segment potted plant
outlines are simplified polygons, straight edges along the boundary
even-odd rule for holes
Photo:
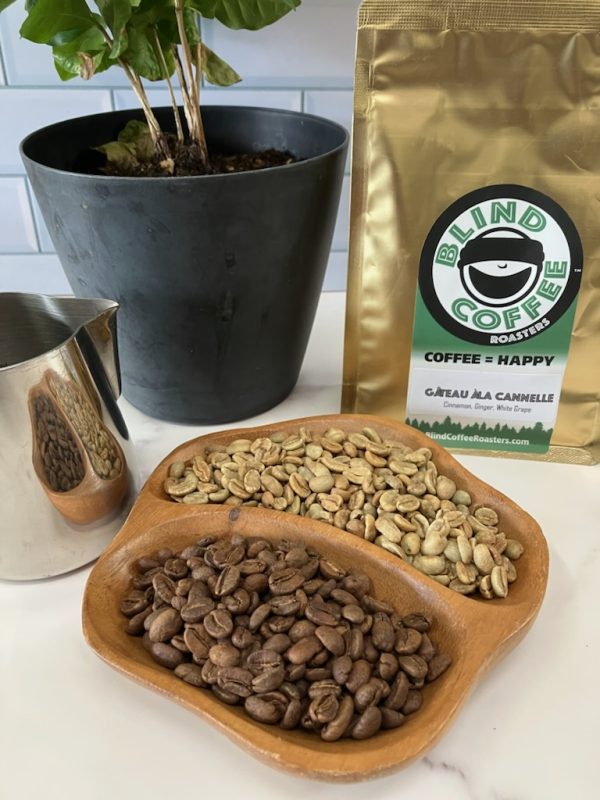
[[[45,221],[70,284],[77,296],[105,296],[120,302],[119,339],[124,394],[136,407],[158,418],[191,423],[225,422],[260,413],[284,399],[297,381],[319,297],[335,223],[347,146],[347,132],[333,122],[298,112],[239,107],[200,106],[201,80],[226,86],[240,80],[236,72],[201,41],[199,19],[217,19],[229,28],[260,29],[301,5],[299,0],[96,0],[94,9],[85,0],[28,0],[21,34],[32,41],[50,45],[58,74],[65,80],[78,75],[86,79],[114,66],[124,70],[140,103],[140,110],[111,112],[56,123],[29,135],[21,145],[22,156]],[[141,79],[166,81],[172,107],[151,108]],[[182,108],[175,103],[174,75],[181,89]],[[0,11],[12,1],[0,0]]]

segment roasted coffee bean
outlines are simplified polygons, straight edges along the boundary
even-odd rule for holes
[[[372,737],[380,729],[382,722],[382,711],[376,706],[368,706],[352,727],[352,738],[361,740]]]
[[[185,559],[179,558],[173,558],[166,561],[164,565],[164,571],[167,576],[174,580],[178,580],[185,577],[188,572],[188,567]]]
[[[191,602],[188,595],[188,601],[181,610],[181,618],[184,622],[188,622],[192,623],[197,622],[201,622],[215,607],[215,601],[210,597],[201,597],[194,602]]]
[[[297,727],[320,734],[324,741],[335,741],[344,735],[360,739],[402,724],[406,715],[415,713],[422,701],[420,688],[443,673],[451,661],[445,654],[438,655],[434,643],[422,629],[430,627],[429,617],[418,612],[402,617],[384,601],[372,597],[367,577],[359,573],[350,574],[313,550],[284,539],[273,543],[236,536],[193,545],[176,555],[167,548],[141,564],[149,568],[134,575],[131,583],[142,577],[147,586],[137,588],[124,599],[122,609],[127,619],[127,631],[142,636],[142,644],[156,661],[193,686],[212,692],[217,700],[232,705],[243,705],[251,718],[290,730]],[[365,464],[350,451],[334,483],[338,491],[347,492]],[[289,467],[296,462],[287,462],[272,476],[283,485],[282,501],[287,497]],[[239,453],[232,454],[242,460],[231,459],[239,471],[240,487],[249,468]],[[305,568],[320,570],[321,577],[306,580]],[[439,530],[446,521],[434,511],[433,520]],[[259,578],[264,582],[249,590],[247,580]],[[193,574],[173,580],[184,568]],[[356,511],[369,504],[359,497]],[[228,473],[224,461],[222,474]]]
[[[192,604],[207,598],[212,600],[211,594],[206,582],[205,582],[210,577],[215,577],[213,576],[209,575],[204,579],[193,578],[188,594],[187,593],[188,602]]]
[[[416,690],[409,690],[406,701],[403,706],[401,710],[403,714],[407,715],[412,714],[419,710],[422,704],[422,696],[420,691]]]
[[[309,705],[308,712],[313,722],[319,725],[325,725],[333,721],[336,717],[339,710],[339,702],[335,695],[327,693],[315,697]]]
[[[279,689],[285,680],[286,674],[284,667],[282,666],[271,669],[264,670],[254,677],[252,681],[252,689],[255,693],[260,694],[273,691]]]
[[[364,637],[364,646],[363,657],[372,664],[375,664],[378,660],[380,655],[380,651],[374,644],[371,636],[366,636],[368,637]]]
[[[326,580],[332,579],[338,581],[347,575],[347,571],[340,566],[327,559],[321,558],[319,562],[319,568],[322,575]]]
[[[220,574],[217,581],[214,592],[219,598],[230,594],[236,590],[241,580],[241,575],[239,567],[235,565],[227,565]]]
[[[217,609],[209,613],[204,619],[204,626],[209,635],[216,639],[226,638],[230,636],[233,630],[233,621],[230,613],[224,609]]]
[[[397,673],[399,668],[397,658],[391,653],[382,653],[377,664],[377,671],[381,678],[388,683],[393,680]]]
[[[245,614],[249,610],[251,603],[251,595],[245,588],[238,588],[231,593],[221,598],[221,601],[227,610],[233,615]]]
[[[331,593],[331,598],[343,606],[352,605],[357,605],[357,598],[352,594],[344,589],[336,588]]]
[[[152,609],[150,614],[145,618],[143,623],[145,631],[148,631],[152,623],[157,616],[163,611],[166,606],[162,605],[156,609]]]
[[[328,599],[331,593],[337,586],[337,581],[333,579],[329,579],[322,583],[317,592],[320,597],[324,599]]]
[[[398,656],[398,662],[401,670],[403,670],[408,676],[418,680],[424,678],[428,672],[428,664],[424,659],[417,655],[409,655],[405,656]]]
[[[262,649],[255,652],[248,656],[247,661],[248,667],[255,676],[265,671],[270,670],[283,666],[283,660],[280,654],[272,650]]]
[[[270,618],[266,624],[268,630],[271,634],[286,633],[294,625],[294,617],[290,616],[275,616]]]
[[[167,642],[181,630],[183,626],[183,621],[178,611],[172,608],[167,607],[158,614],[154,619],[149,629],[149,636],[152,642]]]
[[[308,690],[308,696],[313,699],[324,694],[330,694],[336,697],[340,696],[342,692],[341,686],[332,678],[326,678],[318,680],[313,680]]]
[[[346,654],[354,661],[362,658],[364,651],[364,636],[360,630],[356,628],[353,628],[345,633],[343,638],[344,638],[346,645]]]
[[[366,660],[360,659],[354,662],[352,669],[345,685],[346,685],[347,690],[353,694],[363,685],[368,682],[371,677],[372,671],[372,666]]]
[[[292,593],[301,587],[305,581],[305,577],[299,572],[293,568],[289,567],[283,567],[271,573],[269,577],[269,588],[274,595],[286,595]]]
[[[243,587],[249,592],[256,592],[260,594],[268,590],[268,578],[266,574],[255,573],[250,575],[243,580]]]
[[[436,680],[441,674],[443,674],[450,665],[452,660],[447,654],[439,654],[432,657],[433,658],[429,661],[426,679],[429,682]]]
[[[240,650],[243,650],[251,645],[254,640],[254,637],[252,633],[247,627],[238,626],[232,631],[231,643]]]
[[[156,596],[163,600],[165,604],[170,604],[172,598],[175,594],[176,590],[176,584],[168,576],[163,573],[158,573],[153,576],[152,580],[152,584]]]
[[[274,651],[281,654],[288,650],[292,643],[292,641],[289,636],[284,633],[277,634],[274,634],[264,641],[264,649]]]
[[[299,611],[300,605],[299,599],[293,595],[284,595],[272,598],[269,602],[273,614],[284,616],[290,616],[294,615]]]
[[[313,635],[316,630],[317,626],[313,623],[306,619],[296,621],[293,626],[288,630],[288,635],[293,643],[309,636]]]
[[[152,607],[149,606],[128,620],[127,629],[127,634],[134,636],[139,636],[143,634],[145,629],[144,626],[145,621],[148,616],[153,613]]]
[[[396,631],[394,649],[399,655],[410,655],[418,651],[422,643],[422,634],[414,628],[408,628],[402,627]]]
[[[365,613],[359,605],[355,604],[349,604],[342,607],[342,616],[351,623],[359,625],[363,622],[365,617]]]
[[[425,661],[430,662],[435,655],[437,651],[435,646],[427,634],[423,632],[422,636],[421,643],[417,652]]]
[[[323,645],[316,636],[310,636],[300,640],[293,644],[285,654],[288,661],[296,665],[301,664],[305,664],[309,661],[322,649]]]
[[[368,707],[372,705],[378,705],[382,698],[383,691],[381,685],[374,680],[370,680],[358,688],[354,697],[355,707],[357,712],[361,713]]]
[[[253,676],[250,670],[235,666],[225,666],[219,670],[217,682],[219,687],[223,690],[242,698],[247,698],[252,694],[253,690],[252,684],[253,680]]]
[[[381,708],[382,716],[382,728],[385,730],[400,727],[406,720],[405,715],[398,711],[395,711],[389,708],[385,707]]]
[[[327,742],[331,742],[339,740],[346,732],[351,723],[354,712],[354,703],[352,697],[345,695],[339,703],[338,710],[335,717],[321,732],[321,738]]]
[[[338,621],[323,601],[319,602],[316,597],[310,599],[305,612],[307,619],[314,623],[317,626],[335,626]]]
[[[331,658],[330,653],[324,648],[318,653],[308,662],[307,667],[314,668],[320,668],[327,664]]]
[[[332,674],[334,678],[340,685],[344,685],[347,681],[351,673],[354,663],[351,657],[347,655],[335,659],[332,663]]]
[[[256,631],[264,623],[271,613],[271,606],[267,603],[263,603],[254,610],[250,616],[249,627],[251,631]]]
[[[229,705],[235,705],[239,704],[241,700],[240,696],[236,694],[226,690],[222,688],[217,684],[213,684],[211,688],[213,693],[220,701],[225,703]]]
[[[175,669],[175,674],[186,682],[194,686],[202,688],[208,687],[202,677],[202,668],[196,664],[188,663],[180,663]]]
[[[136,562],[136,566],[139,571],[143,572],[160,567],[160,562],[154,558],[146,557],[142,557]]]
[[[298,699],[291,699],[287,707],[282,720],[281,719],[280,727],[285,730],[291,730],[298,727],[303,713],[303,703]]]
[[[181,652],[187,654],[191,653],[188,648],[182,635],[181,634],[177,634],[170,640],[170,644]]]
[[[150,605],[148,596],[144,590],[134,590],[121,602],[120,609],[123,614],[128,617],[133,617],[146,609]]]
[[[297,665],[289,665],[286,670],[286,677],[288,681],[295,682],[303,679],[306,673],[306,664],[299,664]]]
[[[193,659],[198,663],[208,659],[210,649],[217,643],[207,632],[202,624],[186,626],[183,635],[184,641],[192,655]]]
[[[210,648],[208,657],[213,663],[220,667],[230,667],[239,665],[241,658],[241,653],[237,648],[230,644],[223,643],[221,644],[217,644]]]
[[[172,608],[173,608],[179,612],[186,606],[187,602],[186,598],[179,596],[175,595],[171,600],[171,604]]]
[[[330,626],[320,626],[315,629],[314,634],[329,652],[336,656],[340,656],[345,653],[346,645],[343,636]]]
[[[405,627],[414,629],[422,633],[427,632],[431,625],[431,618],[427,615],[419,613],[414,613],[409,615],[402,617],[402,622]]]
[[[175,595],[171,600],[171,604],[172,608],[173,608],[179,612],[187,605],[187,601],[185,597]]]
[[[183,662],[184,658],[183,654],[175,648],[168,644],[161,642],[153,642],[150,648],[150,652],[155,661],[166,668],[173,670]]]
[[[187,578],[183,578],[177,581],[176,588],[176,595],[182,597],[187,597],[194,583],[194,579],[189,577]]]
[[[217,683],[221,668],[219,667],[209,660],[206,660],[202,667],[202,678],[208,685],[213,686],[217,684]]]
[[[395,639],[395,632],[389,617],[387,613],[383,612],[375,612],[373,616],[373,623],[371,631],[372,640],[375,647],[379,650],[386,652],[390,652],[394,649]]]
[[[285,714],[286,708],[285,704],[273,699],[271,693],[263,695],[252,695],[247,698],[244,705],[246,712],[254,719],[259,722],[267,724],[276,724],[280,722]]]
[[[410,688],[410,684],[407,675],[403,672],[398,672],[398,673],[392,684],[390,693],[383,704],[387,708],[398,711],[403,707],[407,700]]]

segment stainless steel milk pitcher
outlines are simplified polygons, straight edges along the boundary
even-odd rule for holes
[[[81,299],[17,293],[0,293],[0,536],[0,578],[17,580],[50,577],[89,563],[100,554],[120,526],[129,505],[132,488],[128,459],[128,432],[116,401],[121,393],[115,327],[118,304],[104,299]]]

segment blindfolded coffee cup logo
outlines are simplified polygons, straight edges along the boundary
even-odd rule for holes
[[[462,197],[445,210],[433,226],[424,244],[420,263],[419,284],[424,303],[436,321],[449,332],[468,342],[491,345],[504,345],[522,342],[534,337],[555,323],[570,306],[579,289],[583,257],[580,238],[569,216],[554,200],[535,190],[517,185],[497,185],[476,190]]]

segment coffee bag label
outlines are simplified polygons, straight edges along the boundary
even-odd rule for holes
[[[424,243],[420,261],[407,402],[407,422],[450,447],[546,453],[555,423],[584,260],[580,237],[567,212],[549,197],[528,187],[505,184],[478,189],[458,199],[435,221]]]

